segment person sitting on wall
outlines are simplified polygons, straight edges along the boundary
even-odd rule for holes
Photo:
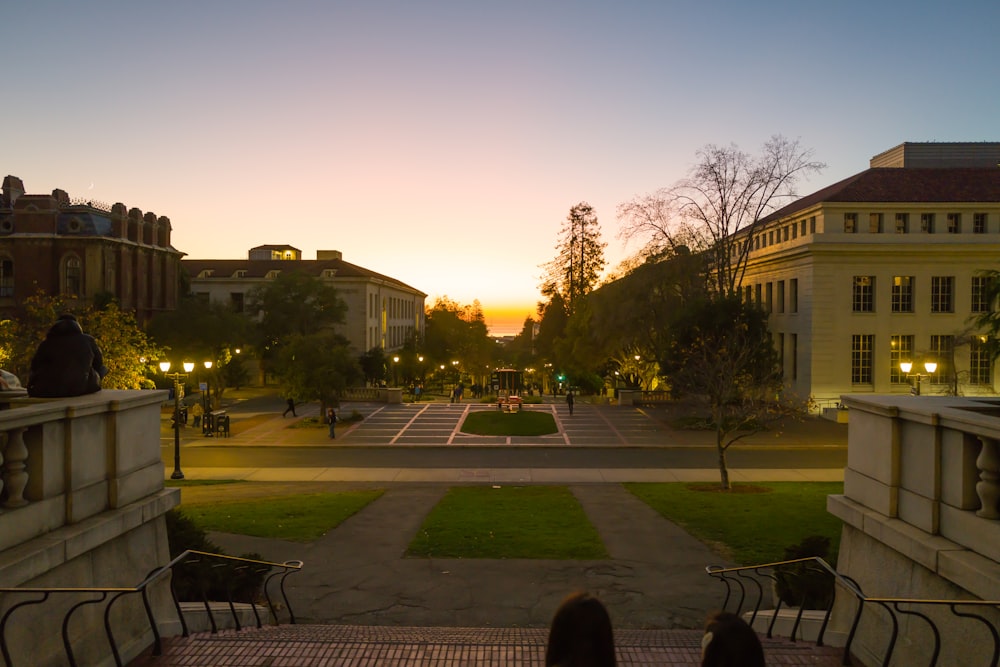
[[[31,363],[27,388],[30,397],[65,397],[78,396],[100,391],[102,378],[109,372],[104,365],[101,351],[93,337],[85,333],[73,314],[64,314],[59,316],[36,351]]]

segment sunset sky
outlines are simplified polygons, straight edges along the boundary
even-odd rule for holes
[[[905,141],[1000,141],[1000,3],[995,0],[921,3],[894,2],[580,1],[300,1],[34,2],[6,3],[0,22],[0,50],[4,64],[0,133],[0,172],[20,177],[33,195],[61,187],[73,196],[138,208],[171,218],[174,246],[192,258],[241,258],[256,244],[292,244],[310,260],[318,249],[340,249],[345,260],[404,281],[428,294],[428,305],[442,295],[464,304],[480,300],[493,334],[516,333],[539,300],[540,266],[552,258],[560,226],[574,203],[588,201],[601,221],[609,268],[636,249],[618,240],[617,205],[683,178],[703,145],[734,143],[753,153],[774,133],[797,139],[829,167],[799,190],[806,193],[867,168],[871,156]]]

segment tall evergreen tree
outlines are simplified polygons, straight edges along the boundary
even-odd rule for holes
[[[607,244],[601,240],[600,228],[597,216],[592,207],[585,202],[581,202],[571,208],[561,230],[556,247],[556,257],[544,267],[546,271],[542,293],[551,298],[556,292],[561,295],[567,309],[567,314],[571,314],[584,296],[594,289],[605,266],[604,249]]]

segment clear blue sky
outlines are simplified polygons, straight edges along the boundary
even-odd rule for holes
[[[445,295],[463,304],[479,298],[495,333],[516,331],[539,299],[540,266],[553,257],[559,227],[573,205],[587,200],[600,218],[611,267],[631,251],[617,239],[617,205],[683,178],[702,145],[734,143],[754,153],[774,133],[798,140],[829,168],[799,189],[804,194],[866,168],[871,156],[905,141],[1000,141],[1000,2],[721,2],[403,1],[55,2],[8,2],[0,22],[0,53],[3,57],[0,171],[21,177],[32,194],[63,188],[73,196],[129,205],[172,219],[174,246],[194,258],[239,258],[257,244],[289,242],[311,259],[317,249],[339,249],[346,260],[405,281],[434,298]]]

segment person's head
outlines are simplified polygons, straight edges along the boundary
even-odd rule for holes
[[[717,612],[708,618],[702,643],[702,667],[766,667],[762,646],[756,632],[736,614],[725,612]]]
[[[556,612],[551,624],[545,658],[545,667],[614,667],[616,663],[612,626],[608,612],[600,601],[585,592],[577,592],[567,597]]]

